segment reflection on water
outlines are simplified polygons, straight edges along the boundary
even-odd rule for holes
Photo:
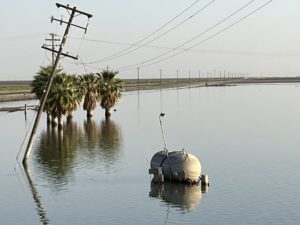
[[[163,90],[163,110],[167,113],[165,129],[170,147],[178,149],[184,146],[200,157],[204,170],[210,177],[213,185],[206,196],[198,187],[188,187],[178,184],[167,183],[150,187],[148,171],[149,160],[161,142],[157,117],[160,112],[160,92],[140,92],[141,108],[137,108],[137,96],[128,94],[118,106],[118,111],[110,122],[102,121],[103,111],[98,107],[99,115],[87,122],[85,112],[78,111],[74,116],[75,122],[66,124],[61,135],[55,130],[47,129],[42,122],[33,149],[29,164],[32,171],[33,194],[28,197],[24,191],[24,186],[12,172],[19,145],[28,128],[24,122],[24,112],[1,115],[0,120],[1,143],[0,172],[1,179],[0,192],[0,212],[1,224],[10,225],[20,224],[27,225],[38,225],[45,215],[42,208],[46,209],[51,224],[93,225],[106,224],[142,225],[167,223],[171,225],[180,224],[270,224],[274,225],[291,224],[300,224],[300,203],[299,186],[300,160],[299,141],[300,123],[299,119],[300,111],[299,103],[300,89],[290,85],[249,85],[220,88],[214,87],[185,90]],[[104,135],[113,135],[114,138],[102,140]],[[101,127],[115,127],[110,129],[103,132]],[[108,142],[113,142],[110,149],[106,148]],[[13,132],[8,132],[8,127],[13,127]]]
[[[198,204],[199,204],[202,197],[201,188],[199,185],[189,185],[177,183],[171,183],[167,182],[162,184],[151,182],[151,190],[149,194],[150,197],[154,197],[160,199],[164,202],[168,203],[172,206],[177,207],[183,211],[183,212],[187,212],[193,208]]]
[[[98,125],[93,119],[89,119],[84,122],[84,131],[81,136],[79,140],[80,153],[82,158],[79,160],[86,160],[86,163],[90,162],[94,164],[96,159],[99,164],[103,166],[103,169],[108,170],[114,166],[119,159],[121,154],[122,138],[122,133],[120,128],[118,124],[111,119],[107,119],[103,120]],[[84,161],[80,163],[85,163]]]
[[[35,203],[38,214],[40,218],[41,223],[44,225],[48,225],[50,220],[48,219],[47,214],[45,210],[42,205],[41,198],[35,184],[34,183],[32,177],[31,179],[31,174],[29,169],[26,164],[24,167],[24,171],[30,188],[32,195],[33,198]]]
[[[63,126],[63,130],[60,131],[50,125],[46,128],[48,129],[42,131],[38,142],[37,149],[35,152],[37,162],[41,165],[40,168],[45,176],[51,178],[49,180],[54,182],[55,186],[57,183],[59,189],[59,184],[63,184],[68,183],[74,164],[75,158],[75,153],[78,143],[78,137],[81,131],[80,127],[74,122],[71,122]]]
[[[99,137],[99,145],[103,152],[105,158],[112,158],[112,159],[116,156],[118,156],[118,153],[120,149],[121,138],[119,126],[113,121],[109,119],[106,119],[101,122],[100,126],[100,130],[101,134]]]
[[[78,165],[83,166],[100,166],[107,170],[109,170],[116,162],[119,159],[122,145],[122,135],[120,127],[112,119],[104,120],[98,123],[92,119],[88,119],[83,122],[83,127],[73,121],[70,121],[64,125],[61,132],[49,125],[46,130],[42,130],[35,152],[35,157],[40,169],[49,181],[52,181],[52,185],[59,190],[71,180],[73,176],[73,168]]]

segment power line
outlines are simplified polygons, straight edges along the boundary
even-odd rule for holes
[[[296,57],[296,58],[300,57],[300,54],[283,53],[277,52],[264,52],[258,51],[260,52],[254,51],[230,51],[218,50],[200,49],[196,49],[178,48],[178,50],[183,50],[203,53],[216,54],[226,54],[239,55],[260,56],[267,56],[271,57],[273,56],[278,57]],[[85,39],[87,38],[83,39],[86,41],[103,43],[115,45],[128,46],[132,45],[132,43],[119,42],[113,41],[102,40],[90,39]],[[161,49],[170,50],[174,47],[166,46],[146,45],[144,47],[156,49]],[[79,39],[80,41],[80,38],[74,37],[68,37],[71,39]],[[87,63],[83,63],[87,66],[89,64]],[[93,68],[99,68],[97,67],[90,67]]]
[[[190,16],[176,25],[172,27],[166,31],[159,35],[155,37],[143,44],[139,45],[139,42],[138,44],[134,44],[135,46],[133,47],[133,45],[128,48],[128,51],[124,51],[123,53],[119,54],[114,57],[112,57],[105,59],[89,62],[86,64],[93,64],[101,62],[110,61],[120,57],[131,53],[143,47],[144,47],[158,39],[164,36],[177,28],[182,25],[189,20],[193,18],[198,14],[207,8],[213,3],[217,0],[211,0],[211,1],[198,10]],[[133,49],[130,50],[130,48],[133,48]]]
[[[224,28],[216,33],[201,41],[193,45],[186,49],[184,49],[170,56],[164,58],[160,60],[147,64],[143,65],[139,64],[138,63],[139,67],[144,67],[156,64],[167,60],[185,52],[201,44],[202,44],[211,39],[222,33],[235,25],[241,22],[245,19],[252,15],[266,6],[272,2],[274,0],[269,0],[269,1],[260,6],[245,16],[241,18],[235,22]],[[115,68],[115,69],[120,70],[131,70],[135,67],[129,69],[129,65],[128,68],[126,67]],[[136,66],[135,64],[134,66]]]
[[[103,61],[107,61],[114,57],[116,57],[134,47],[140,44],[155,34],[160,31],[171,23],[187,11],[195,5],[200,0],[196,0],[190,5],[174,17],[170,20],[157,29],[152,32],[137,42],[126,48],[122,50],[111,55],[96,61],[90,62],[88,63],[91,64],[98,63]]]
[[[235,11],[218,22],[195,36],[187,41],[172,49],[168,51],[157,56],[151,58],[142,62],[126,66],[123,66],[116,69],[118,69],[123,70],[121,69],[126,69],[132,67],[136,67],[140,65],[142,65],[146,63],[157,59],[162,57],[163,56],[167,55],[172,52],[179,49],[180,48],[193,41],[202,36],[208,32],[215,28],[229,19],[247,7],[256,0],[252,0],[250,1]]]

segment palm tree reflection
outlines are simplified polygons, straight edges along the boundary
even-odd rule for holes
[[[83,135],[80,140],[80,144],[83,149],[87,149],[89,150],[98,148],[97,147],[97,142],[99,134],[99,129],[97,126],[96,122],[90,117],[88,117],[86,121],[85,119],[83,126],[84,126],[84,131]]]
[[[122,141],[122,137],[120,128],[113,120],[109,119],[104,119],[106,120],[101,121],[100,127],[100,131],[101,135],[99,137],[99,141],[98,139],[99,146],[102,151],[104,159],[108,160],[110,162],[115,160],[119,157],[120,149]]]
[[[77,140],[78,135],[82,132],[79,126],[73,121],[69,121],[68,123],[63,125],[63,130],[58,130],[49,126],[48,126],[46,131],[42,131],[40,138],[39,144],[35,152],[36,156],[36,159],[39,164],[39,168],[44,174],[46,178],[50,178],[49,180],[55,187],[59,189],[65,185],[71,177],[74,164],[76,156]]]
[[[43,177],[50,181],[49,184],[54,186],[56,190],[64,189],[65,185],[67,185],[73,176],[74,168],[79,165],[81,166],[95,166],[110,172],[112,168],[114,168],[119,159],[121,154],[122,138],[121,130],[117,123],[109,119],[106,119],[100,122],[100,124],[95,122],[92,118],[89,118],[83,122],[83,126],[79,126],[76,122],[70,121],[64,125],[62,132],[49,126],[46,130],[42,131],[38,146],[35,152],[39,168],[43,173]]]

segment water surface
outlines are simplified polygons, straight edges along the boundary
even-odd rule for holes
[[[300,166],[299,162],[300,130],[300,87],[294,83],[289,85],[249,85],[140,92],[126,94],[109,121],[104,119],[104,111],[98,107],[91,120],[86,120],[85,113],[81,109],[75,112],[73,121],[64,125],[63,133],[46,126],[44,117],[42,119],[29,163],[29,177],[17,163],[15,159],[34,113],[29,111],[25,122],[24,112],[8,113],[0,113],[1,131],[0,174],[1,178],[0,195],[1,202],[0,211],[1,224],[12,225],[19,224],[88,225],[105,224],[268,224],[300,224],[300,195],[298,190],[300,185]],[[163,141],[161,135],[158,117],[161,111],[165,112],[164,125],[167,145],[170,150],[180,150],[184,148],[199,158],[202,165],[202,173],[209,175],[210,185],[207,193],[202,193],[200,186],[189,187],[177,184],[151,185],[151,178],[148,174],[150,159],[155,152],[163,149]],[[18,102],[14,105],[22,105],[26,102]]]

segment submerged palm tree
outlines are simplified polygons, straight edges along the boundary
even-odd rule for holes
[[[100,96],[100,105],[104,110],[105,108],[105,117],[108,118],[111,116],[110,109],[114,106],[115,106],[117,102],[121,99],[122,95],[121,93],[122,89],[122,81],[118,78],[115,76],[119,73],[115,71],[110,71],[108,69],[96,74],[99,76],[100,86],[99,90]]]
[[[86,74],[81,76],[80,79],[80,84],[84,91],[84,96],[83,109],[87,111],[87,117],[92,117],[92,111],[96,108],[98,99],[99,99],[99,81],[98,77],[94,76],[96,75],[92,73],[88,74]]]
[[[72,113],[80,106],[84,92],[83,88],[82,88],[80,79],[75,75],[67,75],[67,80],[69,83],[69,87],[71,87],[73,94],[72,99],[69,104],[67,108],[67,112],[66,114],[68,122],[73,116]]]
[[[52,87],[48,97],[48,106],[52,116],[58,118],[59,129],[60,128],[62,127],[62,121],[63,115],[67,114],[71,115],[72,111],[76,109],[79,105],[81,99],[79,93],[78,88],[74,83],[74,77],[64,74],[58,74],[54,79]]]
[[[51,65],[44,67],[40,67],[39,71],[37,73],[34,77],[33,81],[31,85],[32,87],[32,93],[35,93],[38,99],[41,100],[46,88],[46,86],[50,76],[53,69],[52,65]],[[50,117],[48,101],[47,100],[44,109],[47,113],[47,121],[50,122]],[[54,76],[58,75],[62,73],[62,69],[57,69]]]

